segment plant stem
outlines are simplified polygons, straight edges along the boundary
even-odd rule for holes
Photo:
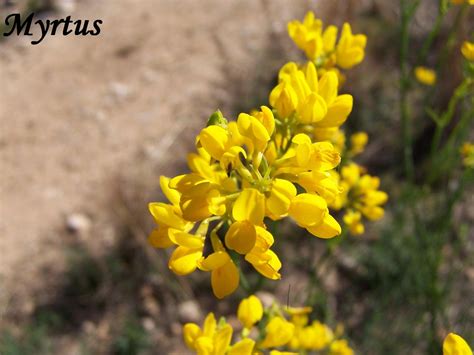
[[[402,125],[404,166],[406,178],[411,182],[414,178],[414,173],[413,150],[411,119],[409,113],[407,98],[408,91],[410,84],[408,61],[409,39],[409,27],[410,21],[418,5],[418,1],[414,2],[411,6],[407,6],[407,0],[400,0],[400,13],[401,25],[400,56],[400,70],[399,97],[400,121]]]
[[[422,65],[426,60],[427,55],[430,48],[434,40],[438,35],[441,28],[442,21],[446,13],[448,8],[445,4],[445,0],[439,0],[438,14],[435,23],[427,38],[423,44],[423,46],[418,56],[416,63]]]

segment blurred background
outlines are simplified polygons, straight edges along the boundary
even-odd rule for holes
[[[286,22],[301,18],[310,9],[327,24],[351,23],[354,32],[369,36],[365,62],[349,72],[344,91],[354,96],[355,107],[345,126],[347,132],[366,130],[371,140],[360,162],[382,179],[381,189],[391,195],[384,220],[369,225],[363,237],[349,237],[327,258],[328,242],[310,237],[288,222],[278,227],[275,249],[283,262],[281,282],[265,282],[259,295],[269,303],[272,299],[295,306],[311,303],[316,317],[333,325],[341,323],[358,354],[427,354],[431,344],[441,340],[448,331],[457,331],[468,341],[474,341],[474,187],[469,181],[452,210],[454,228],[442,229],[443,240],[428,236],[419,242],[397,198],[401,193],[401,145],[398,106],[398,58],[399,10],[397,1],[367,0],[328,1],[278,0],[141,0],[48,0],[25,1],[1,0],[0,7],[2,25],[7,14],[34,12],[40,18],[103,19],[100,36],[48,36],[38,45],[30,45],[31,37],[15,36],[0,39],[0,262],[0,354],[187,354],[180,332],[183,322],[201,322],[209,310],[227,316],[232,325],[238,300],[245,296],[242,290],[217,303],[211,292],[208,273],[179,277],[167,270],[168,251],[152,249],[145,240],[154,225],[146,204],[161,199],[158,175],[175,175],[186,171],[186,153],[193,148],[194,138],[212,112],[219,108],[228,119],[265,103],[279,67],[289,60],[304,60],[287,35]],[[436,107],[443,108],[461,77],[461,60],[457,49],[447,54],[448,64],[433,97]],[[436,18],[437,1],[422,1],[410,30],[413,58]],[[415,121],[415,164],[423,166],[433,125],[428,119]],[[410,197],[419,200],[422,214],[435,214],[436,190]],[[440,36],[434,41],[433,52],[442,47],[455,20],[454,9],[441,24]],[[456,40],[466,39],[473,30],[473,10],[464,12]],[[420,111],[421,87],[413,91],[412,111]]]

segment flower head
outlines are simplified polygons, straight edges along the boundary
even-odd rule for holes
[[[461,48],[461,52],[465,59],[469,61],[474,61],[474,42],[464,41]]]
[[[436,80],[436,72],[430,68],[419,66],[420,67],[416,67],[414,71],[416,79],[421,83],[425,85],[431,86],[435,84]]]
[[[313,62],[318,68],[324,69],[328,69],[332,68],[336,65],[343,69],[348,69],[360,63],[363,59],[367,39],[365,35],[361,34],[354,35],[349,24],[344,23],[339,40],[337,42],[338,30],[336,26],[331,25],[324,29],[322,21],[316,18],[313,12],[309,11],[302,22],[295,20],[288,23],[288,33],[297,46],[304,51],[309,60]]]

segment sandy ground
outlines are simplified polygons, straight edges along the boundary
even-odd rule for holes
[[[74,37],[50,36],[37,46],[30,45],[31,37],[10,39],[0,44],[0,77],[3,85],[0,97],[0,186],[1,314],[21,314],[31,312],[39,300],[48,296],[49,288],[64,268],[63,250],[76,237],[99,251],[114,242],[112,186],[123,176],[132,176],[138,181],[137,172],[143,173],[151,193],[156,192],[158,174],[173,174],[184,162],[186,150],[210,113],[220,107],[228,116],[243,107],[247,109],[265,97],[254,89],[270,83],[277,67],[296,53],[286,34],[286,21],[301,16],[310,7],[325,15],[337,10],[339,15],[352,11],[351,2],[340,2],[331,8],[321,9],[321,4],[308,1],[249,1],[233,0],[137,1],[116,0],[112,1],[81,1],[70,14],[77,19],[100,19],[104,21],[100,37]],[[80,235],[68,233],[65,222],[72,217],[81,231]],[[51,17],[63,17],[67,14],[52,14]],[[271,57],[279,59],[272,62],[266,60]]]

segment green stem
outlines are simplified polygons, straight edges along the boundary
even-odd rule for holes
[[[415,2],[409,6],[407,6],[407,0],[400,0],[401,35],[400,50],[400,69],[399,92],[400,100],[399,104],[400,116],[400,121],[402,125],[403,144],[404,142],[403,150],[405,173],[408,180],[411,181],[414,179],[414,173],[413,150],[411,119],[409,113],[407,97],[410,84],[410,80],[408,64],[409,36],[409,29],[410,21],[418,5],[419,1]]]
[[[427,38],[424,43],[416,62],[420,65],[425,63],[428,52],[432,46],[433,42],[438,35],[441,28],[442,21],[447,11],[448,7],[445,0],[439,0],[438,14],[435,23]]]

